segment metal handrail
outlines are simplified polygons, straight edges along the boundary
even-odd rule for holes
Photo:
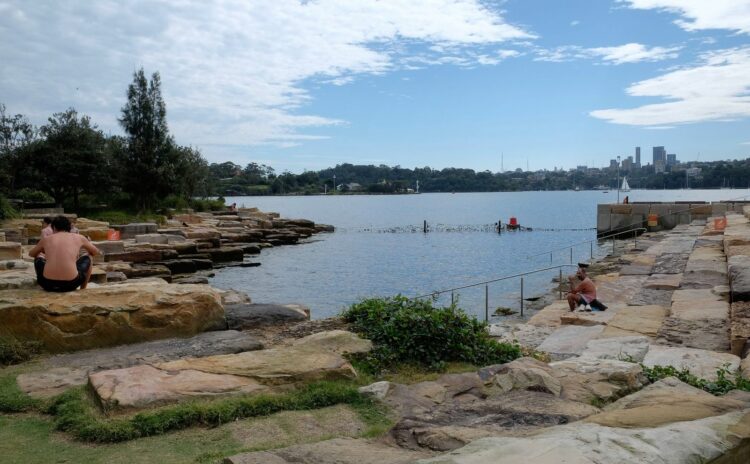
[[[595,238],[590,240],[579,242],[563,247],[550,250],[533,255],[529,255],[525,258],[527,259],[544,255],[573,248],[580,245],[596,242],[607,239],[611,237],[621,236],[629,232],[637,232],[641,231],[646,232],[648,229],[644,227],[639,227],[618,232]]]

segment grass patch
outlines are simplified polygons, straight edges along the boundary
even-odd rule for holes
[[[22,342],[12,337],[6,336],[0,336],[0,366],[6,366],[21,363],[27,361],[40,352],[41,348],[41,343],[37,342]]]
[[[287,393],[246,397],[236,397],[212,401],[192,402],[145,411],[128,418],[106,418],[101,415],[83,387],[71,389],[56,398],[47,410],[54,418],[56,428],[69,433],[78,440],[97,443],[113,443],[162,434],[195,426],[206,426],[213,427],[243,418],[266,416],[282,411],[317,409],[338,404],[348,404],[360,411],[367,411],[366,418],[372,419],[378,416],[375,404],[357,391],[356,386],[341,382],[317,382]]]
[[[40,410],[45,407],[45,403],[41,400],[35,399],[27,395],[19,389],[16,380],[16,373],[4,372],[0,377],[0,413],[16,413],[34,410]]]
[[[94,211],[86,212],[85,217],[92,220],[108,222],[112,225],[118,224],[123,224],[143,222],[154,222],[158,224],[163,224],[167,222],[165,216],[149,212],[143,213],[139,213],[123,210],[105,210],[103,211]]]
[[[342,314],[343,319],[352,324],[352,329],[373,341],[375,347],[371,352],[354,356],[359,368],[372,374],[380,374],[400,365],[414,365],[433,371],[444,371],[447,362],[458,362],[481,366],[508,362],[519,357],[521,352],[518,346],[498,342],[489,337],[485,324],[470,316],[454,305],[440,308],[434,307],[432,301],[413,299],[400,296],[389,298],[366,299],[353,305]]]
[[[740,372],[731,373],[726,364],[717,370],[717,380],[711,381],[694,376],[688,369],[680,369],[670,366],[664,366],[658,365],[651,367],[641,364],[644,373],[651,383],[667,377],[675,377],[683,382],[717,396],[721,396],[733,390],[740,390],[750,392],[750,381],[742,376]]]

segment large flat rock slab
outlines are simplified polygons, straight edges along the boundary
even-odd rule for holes
[[[603,338],[590,340],[587,344],[583,352],[582,357],[588,358],[621,360],[633,362],[642,362],[649,348],[650,342],[649,338],[644,336],[624,336],[622,337]]]
[[[39,290],[9,291],[0,292],[0,334],[13,336],[21,340],[39,341],[47,351],[58,352],[97,348],[159,339],[189,336],[225,325],[224,314],[219,293],[205,285],[172,285],[156,281],[132,282],[86,289],[62,294],[50,293]]]
[[[552,370],[551,375],[559,380],[562,387],[561,398],[567,399],[586,404],[592,404],[596,402],[609,402],[639,389],[648,382],[640,365],[635,363],[613,359],[603,359],[582,356],[548,364]]]
[[[215,331],[202,333],[190,338],[161,340],[57,355],[43,360],[40,370],[21,374],[16,379],[21,390],[34,397],[43,398],[54,396],[71,387],[86,384],[89,374],[97,371],[122,368],[143,364],[151,364],[169,361],[189,356],[196,357],[236,353],[261,349],[262,345],[256,338],[246,333],[235,331]]]
[[[192,358],[97,372],[89,376],[89,381],[101,403],[109,407],[138,408],[195,397],[266,392],[277,385],[291,385],[296,383],[322,380],[353,379],[357,373],[341,353],[363,352],[371,349],[371,343],[348,332],[335,331],[315,334],[298,340],[296,345],[232,354]]]
[[[653,273],[658,274],[681,274],[684,272],[689,256],[687,253],[692,249],[692,244],[689,249],[682,253],[668,253],[659,255],[655,258],[655,262],[653,268]]]
[[[726,318],[711,318],[703,319],[697,318],[687,319],[671,316],[665,319],[657,335],[657,343],[672,346],[680,346],[720,352],[726,352],[730,350],[730,321]]]
[[[600,335],[604,329],[603,325],[582,326],[576,325],[568,325],[560,327],[556,330],[541,344],[537,348],[537,350],[549,353],[552,359],[560,360],[579,355],[582,353],[588,341]]]
[[[129,368],[97,372],[89,376],[89,382],[105,409],[120,408],[140,408],[173,402],[189,398],[224,395],[258,393],[269,390],[268,388],[255,380],[247,377],[233,375],[208,373],[196,370],[166,370],[147,365],[140,365]]]
[[[659,290],[675,290],[679,288],[683,275],[680,273],[675,273],[671,274],[653,274],[648,277],[643,286],[645,288]]]
[[[656,305],[664,307],[671,307],[671,302],[673,290],[661,290],[644,288],[639,291],[634,293],[627,302],[628,305],[635,306],[645,306]]]
[[[597,298],[606,305],[617,304],[617,303],[626,304],[631,299],[633,295],[641,291],[648,276],[617,276],[611,277],[603,276],[595,278],[595,283],[597,287]]]
[[[358,439],[337,438],[330,440],[267,451],[245,453],[229,457],[224,460],[224,464],[320,464],[324,463],[337,464],[408,464],[429,455],[432,453],[415,451],[391,446],[381,443]]]
[[[717,379],[717,371],[726,365],[730,373],[736,372],[739,368],[740,362],[740,358],[729,353],[721,353],[699,349],[671,347],[656,345],[652,345],[649,350],[644,359],[643,364],[649,367],[659,366],[671,366],[677,369],[687,369],[695,376],[712,381]]]
[[[515,464],[522,463],[545,464],[573,463],[578,464],[650,464],[711,462],[737,446],[750,435],[750,415],[741,411],[735,411],[726,414],[690,421],[677,422],[657,427],[631,428],[615,428],[592,423],[579,422],[549,429],[530,437],[491,437],[479,439],[451,453],[416,462],[419,464]]]
[[[654,305],[646,306],[628,306],[620,310],[608,323],[606,328],[598,338],[607,338],[627,336],[637,336],[641,335],[653,338],[657,336],[659,330],[668,314],[668,310],[662,306]]]

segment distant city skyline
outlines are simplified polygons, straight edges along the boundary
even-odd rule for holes
[[[642,147],[642,164],[652,162],[650,147],[666,146],[665,160],[671,153],[684,162],[747,158],[750,154],[750,3],[746,0],[605,0],[511,0],[494,2],[477,0],[359,0],[251,0],[243,2],[189,2],[170,0],[149,3],[72,0],[68,2],[0,0],[0,100],[11,114],[25,114],[38,126],[54,113],[72,107],[89,116],[108,134],[121,134],[117,121],[133,71],[160,72],[171,132],[179,144],[197,147],[210,162],[263,163],[282,171],[316,170],[342,163],[471,168],[477,170],[573,168],[583,164],[606,167],[615,156],[638,158],[633,147]]]

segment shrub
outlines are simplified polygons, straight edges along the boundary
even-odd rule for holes
[[[219,197],[218,199],[200,199],[194,198],[189,201],[189,205],[197,212],[214,211],[218,211],[222,210],[226,208],[225,203],[223,198]]]
[[[360,367],[375,373],[401,363],[408,363],[425,366],[431,369],[442,370],[446,362],[454,361],[482,365],[508,362],[520,356],[520,350],[518,346],[495,342],[488,334],[485,325],[453,305],[441,308],[434,307],[431,301],[399,297],[366,299],[353,305],[342,314],[343,318],[352,324],[353,330],[373,341],[375,347],[370,353],[354,356]]]
[[[711,381],[694,376],[688,369],[678,369],[672,366],[664,366],[658,365],[651,367],[641,364],[644,373],[651,383],[667,377],[675,377],[683,382],[717,396],[723,395],[733,390],[741,390],[750,392],[750,379],[744,378],[740,372],[732,373],[728,370],[728,365],[723,366],[717,370],[717,381]]]
[[[28,188],[24,188],[15,192],[14,196],[26,202],[31,203],[54,203],[54,198],[47,193],[43,191]]]
[[[29,360],[32,356],[40,351],[41,345],[36,342],[23,342],[19,341],[14,338],[5,336],[0,336],[0,365],[6,365],[17,364]]]
[[[20,216],[18,212],[14,208],[11,204],[4,196],[0,195],[0,220],[16,218]]]

